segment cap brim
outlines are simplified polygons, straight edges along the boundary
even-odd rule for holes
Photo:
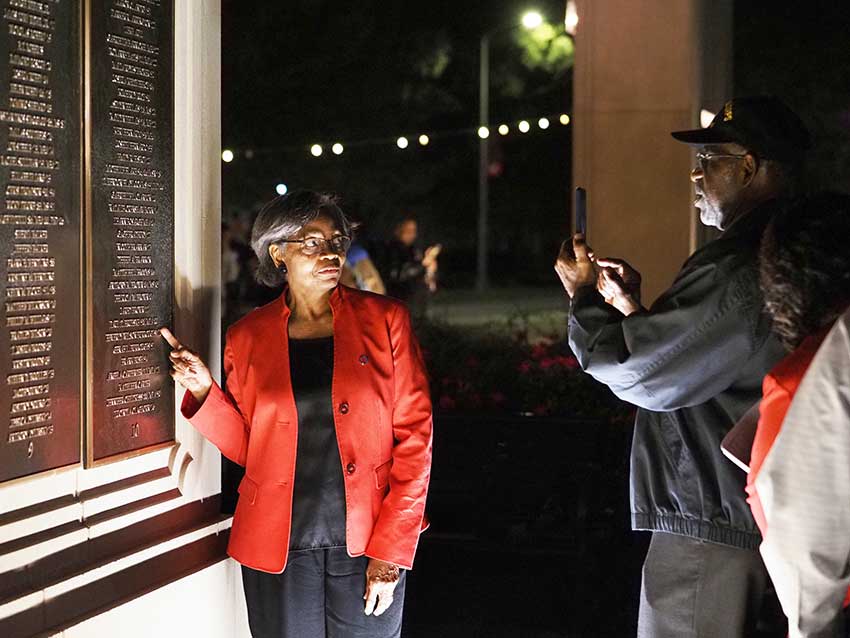
[[[717,144],[736,142],[728,132],[716,127],[710,127],[692,130],[676,131],[671,133],[672,137],[677,140],[692,145]]]

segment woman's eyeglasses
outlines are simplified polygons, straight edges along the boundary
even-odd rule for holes
[[[315,255],[322,252],[323,245],[326,245],[328,250],[336,254],[343,254],[347,253],[352,241],[350,237],[343,235],[338,235],[328,239],[321,237],[309,237],[302,239],[291,239],[279,240],[283,243],[300,243],[302,254],[309,256]]]

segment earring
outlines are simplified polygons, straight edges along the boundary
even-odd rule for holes
[[[276,266],[283,274],[287,274],[287,270],[286,266],[284,262],[282,262]]]

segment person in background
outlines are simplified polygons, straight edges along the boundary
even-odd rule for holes
[[[259,264],[255,277],[264,285],[284,289],[275,301],[249,313],[228,329],[224,351],[225,389],[214,382],[205,363],[165,328],[160,331],[171,347],[172,377],[186,389],[181,413],[228,458],[245,467],[227,552],[241,564],[251,632],[255,638],[366,638],[399,637],[401,630],[406,571],[412,568],[420,533],[426,527],[424,511],[431,466],[432,413],[426,372],[406,307],[393,299],[337,285],[350,241],[350,224],[332,196],[302,189],[274,199],[262,209],[254,224],[251,243]]]
[[[760,399],[762,378],[782,356],[782,347],[771,332],[758,285],[758,251],[763,230],[797,184],[809,134],[797,116],[775,97],[752,97],[728,101],[707,128],[673,133],[674,138],[696,147],[698,166],[691,173],[702,223],[722,230],[721,236],[691,255],[671,286],[646,310],[635,297],[641,277],[624,261],[617,259],[592,260],[582,234],[564,243],[554,267],[570,299],[568,341],[584,370],[638,408],[632,449],[631,490],[633,529],[654,532],[644,564],[637,636],[654,638],[782,636],[781,613],[777,625],[760,634],[763,610],[770,599],[768,576],[757,549],[761,539],[745,499],[743,474],[721,453],[720,442],[736,421]]]
[[[341,280],[342,284],[351,287],[380,294],[386,294],[386,289],[380,274],[374,264],[364,244],[354,241],[349,249],[346,261],[344,265]]]
[[[442,248],[440,244],[430,246],[422,252],[416,245],[418,234],[418,223],[414,217],[405,217],[395,226],[392,238],[385,244],[381,260],[381,268],[388,295],[401,300],[408,304],[414,317],[425,316],[429,295],[437,290],[438,257]]]
[[[812,383],[819,388],[814,396],[802,397],[795,418],[785,420],[800,385],[833,324],[850,303],[850,196],[837,193],[822,193],[798,202],[778,214],[766,229],[760,253],[760,279],[767,309],[773,320],[773,328],[789,353],[765,378],[759,418],[747,479],[748,501],[764,538],[761,550],[789,623],[790,637],[840,636],[843,623],[842,606],[850,600],[848,562],[850,556],[850,517],[846,503],[850,503],[850,450],[847,437],[835,439],[835,430],[850,431],[850,416],[840,411],[842,392],[846,408],[850,384],[840,387],[842,371],[827,369],[816,373]],[[850,366],[839,327],[834,356],[823,354],[830,365]],[[789,450],[790,438],[799,441],[800,450]],[[768,459],[772,465],[772,473],[762,478]],[[834,380],[839,386],[822,387]],[[784,448],[777,447],[778,440],[785,440]],[[798,518],[789,521],[792,510]],[[823,544],[810,544],[819,539]]]

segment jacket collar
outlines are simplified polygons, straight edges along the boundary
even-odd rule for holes
[[[345,297],[344,286],[339,284],[331,291],[330,304],[335,320],[338,311]],[[288,286],[284,286],[284,289],[276,301],[279,307],[284,326],[288,325],[288,321],[291,314],[291,310],[286,302],[286,298],[288,291]]]

